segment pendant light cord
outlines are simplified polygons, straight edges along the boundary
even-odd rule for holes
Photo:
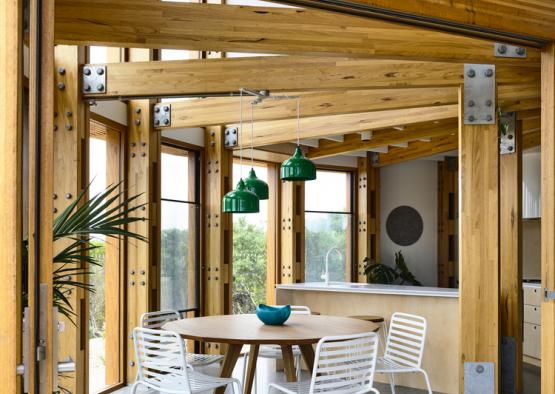
[[[240,179],[242,179],[243,156],[243,147],[242,143],[243,131],[243,88],[241,88],[240,91],[240,125],[239,129],[240,135],[239,134],[240,155]]]
[[[300,98],[297,98],[297,145],[300,146]]]
[[[255,167],[254,166],[254,161],[253,157],[254,153],[254,109],[255,103],[253,100],[251,103],[251,168]]]

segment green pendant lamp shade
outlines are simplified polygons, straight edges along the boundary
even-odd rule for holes
[[[236,187],[236,189],[229,192],[223,197],[223,213],[259,213],[259,199],[257,195],[246,188],[244,181],[241,178]]]
[[[316,179],[316,168],[313,162],[305,157],[302,152],[300,146],[297,146],[294,155],[281,164],[281,179],[288,181],[308,181]]]
[[[252,192],[257,195],[260,200],[267,200],[269,197],[269,187],[267,183],[257,177],[255,172],[253,168],[250,169],[249,175],[244,182],[247,190]]]

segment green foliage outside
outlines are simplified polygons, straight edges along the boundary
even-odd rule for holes
[[[188,260],[189,246],[189,231],[175,228],[161,230],[161,304],[162,309],[174,309],[179,310],[193,306],[194,300],[188,300],[188,294],[189,264]]]
[[[105,242],[101,240],[96,239],[90,242],[96,247],[88,253],[94,260],[98,262],[98,265],[92,265],[90,268],[89,282],[96,291],[89,293],[89,339],[103,337],[105,332],[105,278],[104,274],[105,252]]]
[[[266,301],[266,262],[267,258],[266,245],[266,232],[262,227],[254,224],[248,223],[245,217],[236,215],[233,224],[233,313],[254,313],[258,304]]]
[[[321,276],[325,271],[325,257],[327,252],[332,248],[340,249],[342,256],[340,261],[336,253],[330,254],[329,265],[330,281],[345,281],[346,266],[347,220],[347,215],[337,214],[306,213],[305,218],[305,282],[322,282]]]

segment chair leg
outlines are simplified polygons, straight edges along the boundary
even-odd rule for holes
[[[431,388],[431,386],[428,375],[427,375],[426,371],[422,370],[419,371],[424,375],[424,376],[426,383],[428,391],[429,394],[433,394],[433,392]]]
[[[395,394],[395,378],[393,373],[390,373],[389,376],[389,380],[391,389],[391,393],[394,394]]]
[[[297,381],[300,381],[301,379],[302,364],[301,357],[302,356],[298,355],[296,357],[296,375]]]
[[[246,379],[247,367],[248,353],[243,356],[243,368],[241,384],[244,386],[245,384]]]
[[[141,384],[139,383],[141,382],[137,381],[132,385],[131,392],[131,394],[136,394],[138,386]]]

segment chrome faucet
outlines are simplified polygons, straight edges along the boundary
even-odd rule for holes
[[[324,279],[326,285],[329,285],[330,281],[329,266],[329,257],[331,253],[335,251],[338,255],[340,260],[342,259],[342,255],[340,250],[338,248],[332,247],[334,248],[329,249],[327,253],[326,252],[325,263],[325,272],[322,274],[321,279]]]

